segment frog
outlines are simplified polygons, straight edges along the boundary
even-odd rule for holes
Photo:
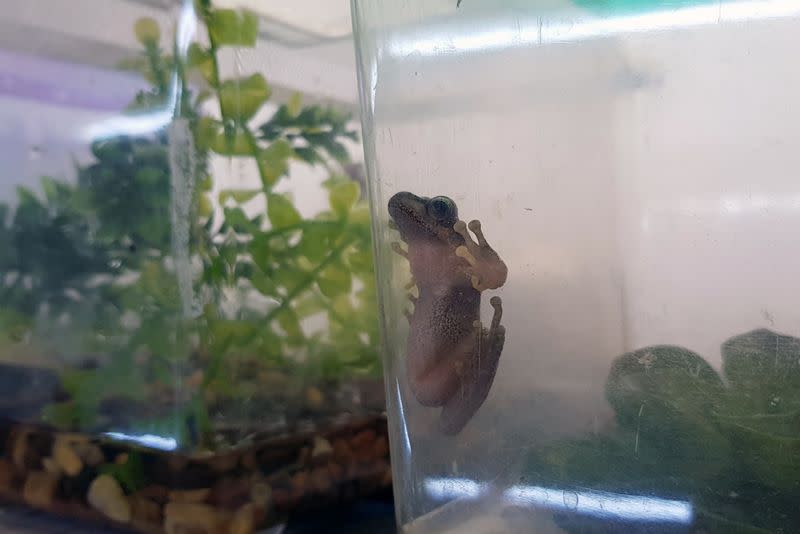
[[[416,287],[416,295],[408,293],[414,310],[405,312],[409,325],[406,349],[406,375],[411,393],[423,407],[441,407],[438,426],[445,435],[458,435],[484,403],[493,384],[506,337],[506,330],[502,323],[502,299],[495,295],[489,300],[494,312],[488,329],[480,321],[481,297],[484,291],[497,289],[505,284],[509,269],[495,250],[488,244],[478,220],[464,221],[459,219],[457,204],[447,196],[423,197],[404,191],[393,195],[388,202],[391,227],[399,233],[400,241],[391,242],[391,248],[408,261],[412,278],[407,290]]]

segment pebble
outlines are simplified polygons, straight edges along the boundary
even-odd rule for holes
[[[132,514],[130,501],[128,501],[116,479],[109,475],[103,474],[94,479],[90,486],[88,491],[87,500],[91,506],[106,516],[115,521],[122,523],[127,523],[131,521]]]
[[[33,471],[28,474],[23,489],[23,498],[26,503],[32,506],[42,508],[47,508],[51,506],[53,502],[58,484],[59,478],[45,471]]]
[[[228,534],[250,534],[254,532],[255,526],[255,508],[253,504],[245,504],[236,511],[230,523],[228,530]]]
[[[172,502],[191,503],[200,503],[206,501],[209,497],[211,493],[211,488],[200,488],[202,489],[182,490],[171,490],[168,495],[168,500]]]
[[[0,458],[0,489],[5,490],[10,488],[13,482],[14,474],[13,465],[8,460],[4,458]]]
[[[53,458],[66,475],[73,477],[78,475],[83,470],[83,462],[70,441],[57,438],[55,441],[52,452]]]
[[[250,498],[253,503],[259,507],[265,509],[269,509],[273,498],[273,493],[269,485],[265,482],[257,482],[253,484],[250,493]]]
[[[230,514],[216,510],[211,506],[202,504],[170,502],[165,506],[164,515],[164,527],[167,534],[183,534],[187,532],[194,534],[217,534],[221,532],[225,532],[225,528],[230,519]]]

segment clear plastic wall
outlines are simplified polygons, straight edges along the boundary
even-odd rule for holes
[[[324,507],[389,487],[390,478],[384,417],[369,209],[363,193],[355,70],[340,66],[354,57],[347,24],[342,35],[327,27],[299,31],[270,17],[286,17],[286,9],[233,0],[8,0],[0,14],[0,398],[0,500],[151,532],[247,532],[272,525],[308,506]]]
[[[798,168],[800,65],[791,54],[800,44],[800,7],[786,1],[672,2],[442,0],[353,1],[381,304],[395,490],[399,521],[407,532],[787,532],[797,529],[800,464],[800,310],[796,296],[800,254],[796,253],[800,207]],[[458,221],[479,220],[488,247]],[[502,319],[492,322],[498,302],[501,298]]]

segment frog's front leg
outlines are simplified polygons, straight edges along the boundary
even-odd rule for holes
[[[469,359],[458,363],[459,368],[455,370],[460,377],[460,388],[447,402],[443,407],[440,416],[440,425],[443,432],[452,435],[458,434],[484,402],[493,383],[499,360],[505,341],[505,328],[500,322],[502,315],[502,302],[500,297],[495,296],[490,301],[494,311],[490,327],[486,330],[477,320],[474,351]]]

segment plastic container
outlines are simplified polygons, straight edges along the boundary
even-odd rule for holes
[[[800,8],[793,2],[601,2],[465,0],[354,1],[365,144],[373,205],[397,514],[403,532],[792,532],[800,526],[800,430],[800,307],[797,303],[800,188],[798,157],[800,65],[790,54],[800,43]],[[477,220],[495,255],[465,239],[449,201],[436,196],[447,196],[457,207],[459,221]],[[501,329],[491,329],[493,297],[501,298],[504,347],[498,351]],[[476,319],[490,332],[478,340]],[[505,281],[498,257],[508,269]]]
[[[268,11],[233,9],[239,2],[91,0],[8,1],[0,15],[0,377],[0,500],[146,532],[251,532],[308,509],[329,507],[389,489],[390,477],[380,369],[369,213],[359,185],[359,131],[351,116],[357,95],[324,104],[338,89],[296,95],[295,90],[342,80],[320,68],[309,32],[278,33]],[[0,530],[10,527],[0,513]]]

